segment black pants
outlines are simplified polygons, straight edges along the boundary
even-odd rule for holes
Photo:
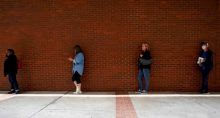
[[[81,75],[76,71],[73,75],[72,80],[73,82],[76,81],[78,85],[79,84],[81,83]]]
[[[11,91],[19,91],[19,88],[18,83],[16,79],[16,74],[12,73],[10,74],[8,74],[8,78],[11,85]]]
[[[209,70],[202,70],[202,81],[201,92],[208,92],[208,82]]]

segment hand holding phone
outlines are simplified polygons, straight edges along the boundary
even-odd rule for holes
[[[143,57],[143,54],[140,54],[140,57]]]
[[[68,58],[69,61],[73,61],[73,59],[72,58]]]

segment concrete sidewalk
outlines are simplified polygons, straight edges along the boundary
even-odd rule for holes
[[[71,93],[73,92],[63,91],[54,92],[48,91],[35,91],[25,92],[21,94],[17,95],[8,95],[3,90],[0,94],[0,118],[62,118],[219,118],[220,114],[220,94],[209,94],[205,95],[195,94],[157,94],[154,93],[146,95],[138,95],[133,93],[125,94],[117,94],[114,92],[86,92],[81,95],[75,95]]]

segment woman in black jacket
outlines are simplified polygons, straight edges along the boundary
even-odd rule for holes
[[[149,85],[150,75],[150,71],[152,60],[152,59],[149,49],[149,45],[147,43],[143,43],[142,46],[142,50],[139,57],[138,64],[139,71],[138,74],[138,93],[147,93],[148,91]],[[143,88],[142,78],[146,79],[145,80],[145,88]]]
[[[16,79],[17,71],[18,70],[17,63],[17,58],[13,49],[8,49],[6,53],[6,58],[4,64],[4,75],[6,78],[7,76],[11,85],[11,89],[10,92],[7,93],[11,94],[13,93],[18,94],[19,92],[19,88],[18,83]]]

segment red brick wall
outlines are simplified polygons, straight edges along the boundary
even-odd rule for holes
[[[92,0],[88,1],[84,0],[7,0],[0,0],[0,53],[0,67],[2,67],[6,48],[15,48],[18,57],[22,64],[22,69],[19,70],[18,78],[20,85],[23,90],[69,90],[73,89],[73,85],[71,81],[71,64],[66,60],[72,54],[72,47],[76,44],[81,45],[85,53],[86,60],[85,65],[85,74],[83,78],[83,89],[89,91],[120,91],[125,90],[127,91],[136,90],[137,86],[137,69],[136,62],[139,52],[141,42],[149,42],[154,62],[152,69],[152,75],[150,83],[150,87],[151,91],[198,91],[200,84],[200,74],[196,62],[197,56],[199,49],[199,43],[203,40],[209,41],[211,48],[215,53],[215,69],[211,72],[210,79],[210,91],[220,91],[219,69],[219,45],[220,43],[218,34],[219,28],[219,5],[217,0]],[[0,75],[0,89],[8,89],[8,80]],[[0,72],[3,72],[2,68],[0,68]]]
[[[216,38],[217,36],[216,41],[216,54],[215,52],[216,56],[215,54],[216,58],[215,58],[216,60],[216,66],[215,70],[216,68],[215,77],[215,84],[216,90],[220,91],[220,83],[219,85],[220,81],[220,0],[218,0],[218,4],[217,17],[217,33]]]

